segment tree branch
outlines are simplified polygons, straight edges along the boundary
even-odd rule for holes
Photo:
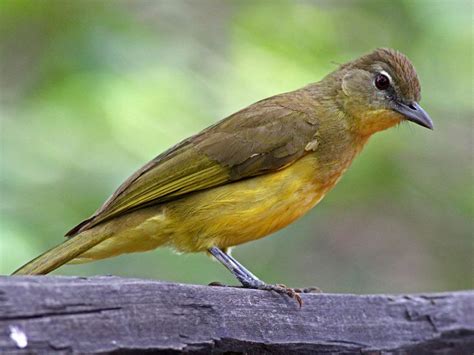
[[[304,305],[300,310],[295,300],[269,292],[227,287],[216,287],[176,284],[153,281],[112,277],[0,277],[0,353],[21,352],[35,353],[68,352],[90,353],[117,351],[137,352],[150,351],[207,353],[211,352],[282,353],[323,353],[327,352],[364,353],[375,351],[419,353],[433,353],[472,354],[474,347],[474,291],[416,295],[396,295],[302,294]]]

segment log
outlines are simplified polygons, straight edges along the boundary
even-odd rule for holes
[[[295,300],[272,292],[229,287],[213,287],[114,277],[6,277],[0,277],[0,353],[101,353],[108,352],[131,353],[221,353],[225,352],[254,354],[269,353],[297,353],[306,354],[331,353],[358,354],[362,353],[441,354],[472,354],[474,349],[474,291],[462,291],[445,293],[404,295],[301,294],[304,303],[301,310]]]

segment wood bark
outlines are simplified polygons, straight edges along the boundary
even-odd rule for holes
[[[113,277],[63,277],[42,276],[38,277],[0,277],[0,353],[102,353],[106,352],[129,353],[204,353],[290,353],[313,354],[323,353],[366,354],[388,353],[413,354],[472,354],[474,350],[474,291],[464,291],[432,294],[396,295],[302,294],[303,308],[299,308],[295,300],[272,292],[229,287],[212,287]]]

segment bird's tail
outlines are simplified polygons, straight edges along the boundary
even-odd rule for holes
[[[41,275],[46,274],[52,271],[75,258],[104,240],[104,235],[97,233],[92,229],[83,232],[75,236],[70,238],[61,244],[47,251],[18,269],[11,275]]]

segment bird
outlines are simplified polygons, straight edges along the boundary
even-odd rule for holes
[[[280,284],[271,285],[263,282],[237,261],[230,253],[231,248],[267,236],[289,225],[313,208],[334,187],[373,134],[408,121],[433,130],[433,121],[419,104],[421,87],[415,68],[408,58],[399,51],[388,48],[377,48],[371,52],[342,65],[319,81],[296,90],[276,95],[256,102],[177,144],[153,159],[129,177],[96,212],[66,233],[67,240],[47,251],[15,271],[13,275],[36,275],[48,273],[66,263],[82,263],[115,256],[125,253],[146,251],[161,247],[169,247],[180,253],[204,252],[221,262],[245,288],[275,291],[296,298],[301,306],[301,299],[294,290]]]

